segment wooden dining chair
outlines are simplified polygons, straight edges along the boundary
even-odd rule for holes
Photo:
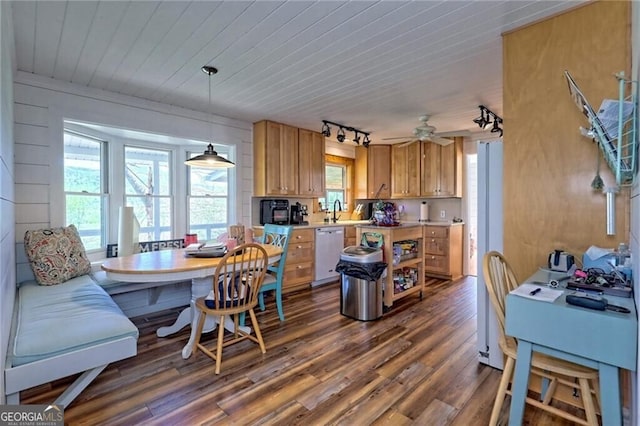
[[[238,246],[227,253],[221,260],[215,271],[212,282],[212,289],[208,296],[197,298],[195,303],[198,319],[196,334],[192,350],[194,356],[199,349],[216,361],[215,374],[220,374],[223,347],[249,339],[258,344],[262,353],[266,352],[265,346],[254,310],[258,302],[258,296],[267,270],[268,258],[266,250],[258,244],[250,243]],[[200,342],[205,321],[207,315],[218,317],[218,334],[215,349],[209,348]],[[249,312],[255,336],[243,331],[239,323],[240,314]],[[225,317],[230,315],[234,317],[234,332],[225,339]]]
[[[280,247],[282,251],[280,258],[276,264],[267,266],[267,273],[260,291],[259,298],[259,305],[261,310],[265,311],[264,293],[268,291],[275,291],[275,297],[278,314],[281,322],[285,320],[282,299],[282,289],[285,265],[289,243],[290,241],[293,227],[284,225],[265,224],[262,239],[262,244],[269,244]]]
[[[598,425],[594,395],[597,402],[599,397],[598,380],[598,371],[554,357],[534,352],[531,361],[531,372],[541,378],[544,382],[548,382],[548,386],[542,386],[543,394],[539,400],[530,397],[526,397],[526,403],[579,424],[588,425]],[[513,379],[514,368],[517,356],[517,341],[512,337],[505,335],[505,320],[506,298],[507,294],[519,285],[513,272],[503,255],[496,251],[490,251],[483,257],[483,276],[490,299],[496,313],[499,325],[499,345],[506,359],[504,368],[494,403],[490,421],[491,426],[496,426],[506,395],[512,395],[509,386]],[[581,403],[577,406],[585,411],[584,419],[551,404],[559,385],[571,387],[576,391],[576,383],[578,383]]]

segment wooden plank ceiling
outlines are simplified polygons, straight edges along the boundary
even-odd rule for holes
[[[20,71],[151,100],[253,122],[266,118],[320,131],[322,118],[372,132],[371,139],[378,144],[381,138],[408,135],[427,112],[438,132],[479,129],[471,120],[479,115],[478,104],[484,104],[500,115],[502,111],[502,50],[501,33],[576,6],[579,2],[522,0],[518,1],[254,1],[16,1],[13,5],[17,66]],[[208,77],[199,70],[205,63],[220,69],[212,79],[212,105],[208,107]]]

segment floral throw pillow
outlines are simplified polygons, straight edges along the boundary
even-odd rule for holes
[[[62,283],[72,278],[91,272],[91,265],[88,259],[77,229],[73,224],[66,227],[26,231],[24,241],[26,254],[37,282],[41,285],[53,285]]]

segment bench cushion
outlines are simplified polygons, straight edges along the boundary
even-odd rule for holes
[[[19,307],[13,344],[11,365],[16,366],[62,354],[119,338],[131,336],[137,339],[138,330],[106,292],[86,274],[54,286],[40,286],[34,280],[20,284],[18,301]]]

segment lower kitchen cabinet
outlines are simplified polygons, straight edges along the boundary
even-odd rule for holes
[[[424,259],[425,275],[453,280],[462,277],[463,259],[463,235],[464,225],[439,226],[427,225],[423,227],[424,255]]]
[[[354,246],[359,244],[356,243],[356,230],[355,226],[345,226],[344,229],[345,230],[344,235],[344,247]]]
[[[309,286],[314,278],[314,260],[315,250],[314,229],[310,228],[298,229],[294,228],[288,250],[285,268],[283,284],[283,292],[289,292],[300,288]]]

